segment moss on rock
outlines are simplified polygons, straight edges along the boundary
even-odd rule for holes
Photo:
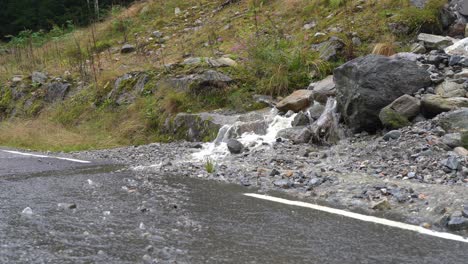
[[[384,126],[388,128],[395,129],[401,128],[407,126],[411,124],[409,120],[404,116],[391,109],[386,107],[382,109],[379,115],[379,118]]]

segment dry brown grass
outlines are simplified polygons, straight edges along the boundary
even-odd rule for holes
[[[374,54],[386,56],[391,56],[395,54],[396,53],[395,48],[395,46],[391,43],[380,43],[376,44],[372,52],[372,54]]]
[[[26,148],[38,150],[47,150],[54,151],[58,150],[65,151],[70,151],[94,148],[105,148],[117,146],[119,144],[112,138],[105,139],[101,138],[99,139],[87,133],[71,131],[57,124],[42,119],[40,120],[14,121],[9,123],[3,122],[0,126],[0,145],[22,148]]]

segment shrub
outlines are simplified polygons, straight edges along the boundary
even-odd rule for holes
[[[261,37],[248,48],[247,74],[253,75],[254,85],[257,92],[274,96],[287,94],[296,89],[307,87],[310,81],[310,76],[311,70],[316,70],[323,75],[326,63],[314,58],[312,53],[305,47],[291,41],[283,39],[276,39],[273,37]]]

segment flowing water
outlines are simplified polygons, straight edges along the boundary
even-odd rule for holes
[[[278,110],[272,109],[268,114],[264,115],[262,119],[251,121],[238,121],[233,124],[223,126],[219,131],[215,141],[204,144],[201,151],[193,154],[194,161],[203,161],[207,159],[216,160],[221,159],[230,154],[226,143],[230,138],[235,138],[245,146],[252,150],[265,146],[271,146],[276,140],[278,132],[284,129],[291,127],[291,123],[294,119],[296,115],[295,114],[288,116],[278,115]],[[239,135],[239,131],[247,130]]]

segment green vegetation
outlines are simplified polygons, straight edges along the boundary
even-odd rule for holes
[[[421,27],[438,29],[438,10],[447,1],[431,0],[426,9],[411,8],[408,0],[373,0],[364,2],[349,0],[270,0],[266,1],[256,0],[241,1],[214,12],[221,2],[214,0],[149,0],[136,3],[127,8],[114,5],[100,21],[85,28],[74,27],[86,24],[84,20],[77,20],[62,12],[63,18],[49,20],[40,28],[22,26],[8,44],[0,45],[0,120],[0,144],[37,149],[72,150],[109,147],[158,141],[164,142],[182,139],[184,135],[168,129],[175,115],[181,112],[194,113],[224,108],[241,112],[263,108],[263,104],[254,102],[251,95],[258,94],[284,96],[294,90],[304,88],[312,81],[320,79],[331,73],[333,68],[350,59],[373,52],[386,55],[405,50],[407,41],[415,35]],[[178,90],[160,81],[173,77],[200,73],[209,68],[224,73],[235,81],[226,88],[197,91]],[[30,82],[27,77],[33,71],[47,72],[49,76],[68,80],[72,86],[72,95],[62,102],[49,105],[43,101],[45,88]],[[137,79],[122,81],[117,91],[130,93],[137,98],[128,104],[116,104],[116,98],[108,96],[117,78],[129,72],[147,73],[150,79],[140,94],[132,93]],[[327,40],[332,36],[340,38],[345,45],[335,61],[324,62],[310,46]],[[218,58],[222,53],[238,62],[236,67],[211,68],[206,61],[198,65],[176,65],[187,56]],[[22,75],[24,80],[21,84],[24,97],[14,102],[10,82],[13,75]],[[400,23],[410,28],[409,34],[398,34],[391,31],[388,23]],[[137,51],[130,54],[120,54],[119,50],[124,42],[134,45]],[[361,39],[362,45],[353,44],[351,31]],[[316,26],[305,30],[303,25],[313,22]],[[158,29],[163,37],[155,37],[152,33]],[[96,15],[92,8],[86,19]],[[15,107],[15,119],[8,116]],[[14,2],[17,7],[26,0]],[[175,8],[179,8],[182,14],[175,14]],[[131,1],[120,1],[123,5]],[[103,7],[108,2],[102,0]],[[358,4],[363,9],[355,9]],[[324,31],[325,35],[315,34]],[[205,140],[213,139],[210,135]]]
[[[205,161],[205,169],[209,174],[210,172],[210,174],[215,172],[215,163],[210,159],[212,158],[207,158]]]

